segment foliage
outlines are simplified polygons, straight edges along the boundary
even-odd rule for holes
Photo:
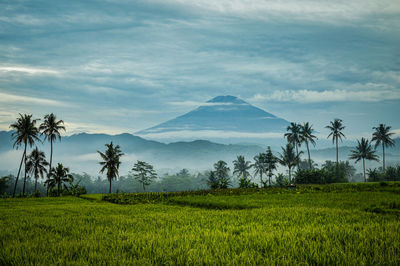
[[[112,180],[116,179],[119,175],[119,167],[121,163],[120,159],[124,154],[121,152],[119,144],[114,147],[112,140],[110,144],[104,144],[107,148],[106,152],[104,153],[97,151],[98,153],[101,157],[103,161],[99,163],[102,167],[100,171],[100,173],[104,173],[105,170],[107,170],[106,175],[109,182],[109,193],[111,193],[111,188]]]
[[[290,184],[289,179],[286,178],[282,173],[278,173],[276,176],[275,181],[276,185],[280,187],[284,187]]]
[[[57,195],[60,196],[62,191],[62,187],[64,184],[64,189],[68,189],[65,183],[70,184],[72,184],[73,180],[73,176],[69,172],[69,168],[64,166],[60,163],[59,162],[56,168],[52,168],[49,176],[45,183],[46,183],[49,188],[52,189],[57,187]]]
[[[379,161],[378,157],[375,153],[375,150],[373,150],[371,145],[369,141],[365,138],[361,138],[361,141],[357,139],[357,145],[355,149],[351,151],[351,156],[350,154],[349,159],[351,159],[355,160],[355,164],[356,163],[362,159],[363,165],[364,179],[366,183],[366,175],[365,160],[370,160]]]
[[[296,154],[295,155],[293,146],[289,143],[288,143],[285,148],[283,146],[282,149],[282,154],[278,154],[280,155],[280,158],[278,158],[280,164],[284,166],[287,166],[289,171],[289,182],[292,182],[291,177],[291,172],[292,168],[298,165],[300,160],[300,154],[303,152]]]
[[[383,171],[385,171],[385,147],[390,147],[395,146],[395,143],[391,137],[395,134],[392,132],[390,132],[391,126],[386,126],[385,124],[381,124],[377,127],[372,127],[375,131],[372,138],[371,142],[375,142],[375,149],[381,144],[382,144],[383,160]]]
[[[5,177],[1,177],[0,180],[0,193],[4,193],[8,187],[8,181],[10,180],[10,176],[3,176]]]
[[[47,172],[46,168],[45,167],[49,165],[45,158],[45,154],[43,151],[39,151],[39,150],[36,146],[35,148],[27,158],[27,166],[26,166],[29,173],[32,174],[35,180],[35,192],[37,189],[37,182],[40,176],[43,180],[43,178]]]
[[[227,168],[227,163],[221,160],[214,164],[214,171],[211,171],[209,175],[209,179],[208,179],[210,187],[223,189],[224,188],[228,188],[231,182],[229,176],[229,172],[230,170],[228,166]]]
[[[142,185],[143,187],[143,191],[145,191],[145,186],[146,186],[150,185],[153,180],[157,178],[156,172],[154,171],[153,166],[143,161],[138,160],[134,165],[132,169],[134,178],[139,181]]]
[[[295,175],[294,182],[297,184],[321,184],[330,183],[329,181],[333,180],[335,178],[331,175],[334,175],[334,173],[328,172],[323,169],[307,169],[305,170],[298,170]]]
[[[315,148],[316,143],[315,140],[316,139],[318,138],[314,135],[313,136],[314,129],[311,127],[313,126],[308,123],[310,122],[307,122],[302,125],[300,125],[300,141],[305,143],[306,145],[307,150],[308,154],[309,169],[312,169],[312,162],[310,154],[309,146],[310,142]]]
[[[239,176],[239,186],[242,187],[250,187],[252,183],[248,178],[250,175],[249,171],[248,171],[252,166],[250,161],[246,161],[244,157],[245,156],[239,155],[236,160],[233,161],[234,167],[234,169],[233,174]]]

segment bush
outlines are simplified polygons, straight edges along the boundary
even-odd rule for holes
[[[38,198],[41,197],[41,192],[37,190],[35,191],[31,194],[31,198],[32,197]]]
[[[277,186],[282,187],[286,187],[289,183],[288,177],[287,179],[282,173],[279,173],[276,177],[275,182]]]

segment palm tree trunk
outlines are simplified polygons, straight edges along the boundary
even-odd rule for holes
[[[26,144],[25,146],[25,150],[24,153],[25,151],[24,166],[24,175],[23,190],[23,194],[25,194],[26,180],[27,175],[27,171],[26,167],[27,163],[26,148]]]
[[[37,178],[35,178],[35,193],[37,190]]]
[[[109,194],[111,194],[112,185],[112,181],[110,178],[109,180]]]
[[[306,141],[307,153],[308,151],[309,166],[309,167],[311,171],[312,167],[310,153],[308,142],[306,139],[305,143]]]
[[[382,141],[383,155],[383,172],[385,172],[385,147],[383,142]]]
[[[262,176],[262,172],[260,172],[260,179],[261,185],[262,187],[264,183],[263,182]]]
[[[336,135],[336,165],[338,169],[338,138]]]
[[[296,154],[299,159],[299,155],[297,143],[295,143],[296,150]],[[299,164],[297,164],[297,170],[299,170]]]
[[[366,182],[366,175],[365,164],[365,160],[363,157],[363,168],[364,178],[364,182]]]
[[[22,157],[21,160],[18,172],[15,183],[13,193],[13,197],[15,197],[16,189],[20,173],[22,166],[22,164],[24,160],[24,158],[26,154],[26,146],[25,144],[25,149]]]
[[[289,183],[291,183],[291,168],[289,166]]]
[[[51,172],[52,163],[53,147],[53,140],[50,138],[51,147],[50,160],[49,166],[48,177],[48,179]],[[48,196],[49,188],[49,183],[47,186],[46,192],[46,196]]]
[[[144,183],[142,183],[144,192],[145,192],[145,187]]]
[[[58,182],[58,196],[60,196],[60,188],[61,184],[62,183]]]

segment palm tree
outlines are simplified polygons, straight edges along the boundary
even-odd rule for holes
[[[27,168],[31,174],[32,174],[35,179],[35,192],[37,189],[37,182],[39,177],[43,178],[45,173],[47,175],[47,171],[45,167],[49,164],[48,163],[45,158],[45,154],[43,151],[39,151],[37,147],[31,152],[31,153],[28,157]]]
[[[302,140],[301,135],[301,125],[293,122],[291,122],[290,126],[287,127],[287,129],[288,133],[285,133],[284,136],[285,137],[287,138],[288,143],[292,144],[295,148],[296,150],[296,155],[299,155],[298,149],[301,145]]]
[[[265,170],[266,170],[269,180],[269,186],[271,186],[271,178],[273,175],[273,171],[277,169],[276,168],[277,159],[273,154],[271,150],[270,146],[267,147],[267,151],[265,154],[264,160],[266,168]]]
[[[310,142],[315,148],[316,143],[314,139],[316,139],[318,138],[314,135],[313,134],[314,129],[311,127],[313,126],[308,123],[310,122],[307,122],[302,125],[300,125],[300,135],[301,141],[305,142],[306,144],[308,155],[309,164],[309,168],[312,169],[312,164],[310,155],[309,144]]]
[[[250,174],[248,170],[252,167],[251,162],[245,160],[244,156],[240,155],[238,155],[236,160],[233,161],[234,167],[233,175],[238,174],[236,175],[240,176],[246,180],[247,180],[247,178]]]
[[[104,167],[101,168],[100,173],[104,173],[104,172],[107,168],[107,178],[109,182],[109,193],[111,193],[111,188],[112,180],[117,178],[119,175],[119,167],[121,163],[120,161],[120,157],[125,154],[121,152],[119,144],[114,147],[112,141],[110,144],[106,144],[104,145],[108,148],[107,149],[104,154],[103,152],[97,151],[100,155],[103,160],[99,163]]]
[[[292,144],[288,143],[286,146],[286,148],[282,147],[282,154],[278,154],[280,155],[280,158],[278,158],[280,164],[284,166],[287,166],[289,171],[289,182],[292,182],[291,177],[291,172],[292,168],[298,165],[300,160],[300,156],[302,152],[302,150],[299,154],[295,154],[294,149]]]
[[[353,159],[357,161],[354,162],[356,163],[362,159],[363,163],[363,167],[364,181],[366,182],[365,160],[372,160],[379,161],[377,156],[370,143],[368,140],[369,139],[361,138],[361,142],[357,139],[358,145],[357,143],[356,149],[351,151],[352,154],[349,157],[349,159]]]
[[[254,169],[254,174],[255,176],[258,175],[260,176],[260,184],[263,185],[265,184],[262,177],[263,175],[266,171],[265,155],[264,153],[260,153],[253,158],[255,162],[252,166]]]
[[[25,166],[25,172],[23,190],[23,194],[25,193],[25,189],[27,170],[26,166],[27,162],[26,154],[27,146],[28,144],[31,148],[34,145],[35,141],[40,141],[38,134],[39,133],[38,129],[35,125],[39,119],[32,119],[32,115],[23,114],[19,114],[20,116],[15,123],[11,124],[9,127],[15,130],[12,134],[12,138],[14,141],[13,147],[17,147],[17,148],[24,144],[24,151],[21,160],[13,192],[13,197],[15,197],[16,189],[21,169],[23,161]]]
[[[43,123],[40,125],[39,129],[41,132],[41,134],[45,136],[45,140],[46,140],[50,141],[51,147],[50,157],[49,170],[49,174],[52,167],[53,146],[53,142],[58,138],[61,142],[61,136],[60,131],[62,130],[66,131],[65,127],[62,125],[64,124],[63,120],[59,120],[57,121],[56,117],[52,112],[51,114],[45,115]]]
[[[60,163],[59,162],[56,168],[52,168],[47,180],[44,182],[48,185],[47,186],[51,188],[56,186],[57,184],[57,195],[60,196],[61,190],[61,186],[65,183],[67,182],[71,184],[73,181],[73,177],[69,172],[69,168],[65,167]]]
[[[215,171],[214,172],[216,178],[218,179],[220,188],[226,188],[228,187],[230,183],[229,176],[229,172],[230,170],[228,166],[227,168],[227,163],[221,160],[214,164]]]
[[[336,141],[336,164],[338,168],[339,159],[338,161],[338,140],[339,138],[342,142],[342,137],[346,137],[345,136],[342,132],[342,131],[345,127],[344,125],[343,127],[342,120],[340,119],[333,119],[335,120],[330,122],[330,123],[331,124],[325,127],[331,130],[331,132],[327,138],[331,137],[332,135],[332,140],[334,144]]]
[[[372,127],[375,131],[372,138],[371,142],[375,140],[375,150],[381,143],[382,145],[383,157],[383,171],[385,171],[385,147],[390,147],[395,145],[395,143],[391,137],[395,133],[391,132],[390,133],[391,126],[386,126],[385,124],[381,124],[377,127]]]

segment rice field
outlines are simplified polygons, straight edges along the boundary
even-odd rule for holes
[[[104,195],[86,195],[82,198],[70,197],[50,198],[0,199],[0,265],[143,265],[223,264],[240,265],[267,264],[283,264],[400,265],[400,183],[392,183],[384,185],[377,184],[360,184],[352,188],[349,184],[332,190],[320,185],[318,190],[305,187],[292,191],[281,189],[233,192],[228,190],[217,193],[188,193],[165,197],[161,200],[143,201],[128,200],[123,204],[109,203]],[[132,198],[132,194],[114,196]]]

